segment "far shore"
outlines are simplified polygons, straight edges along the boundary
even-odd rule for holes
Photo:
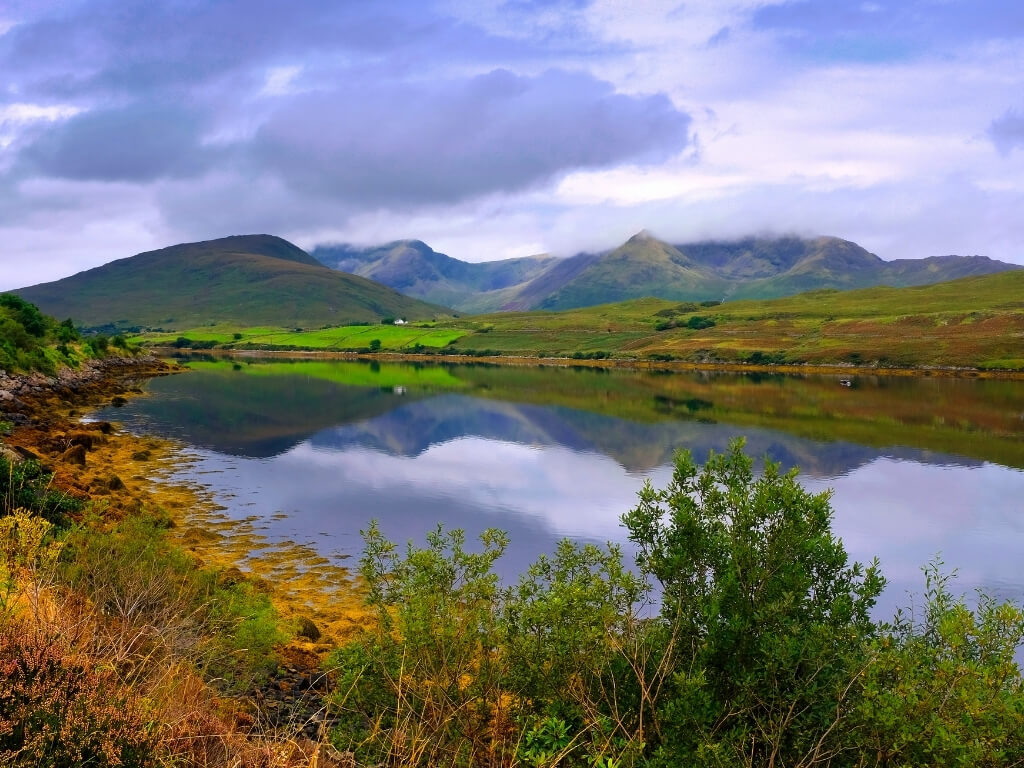
[[[845,376],[862,376],[989,379],[1024,381],[1024,370],[983,370],[975,368],[947,366],[897,367],[843,364],[761,364],[644,360],[628,358],[581,359],[569,357],[547,357],[504,355],[484,356],[388,352],[370,353],[329,350],[304,350],[215,348],[198,350],[161,346],[148,347],[153,354],[170,356],[189,354],[247,358],[309,359],[326,360],[358,360],[398,362],[435,362],[459,364],[482,363],[511,366],[546,367],[583,367],[599,369],[617,369],[646,371],[687,372],[769,373],[797,375]]]

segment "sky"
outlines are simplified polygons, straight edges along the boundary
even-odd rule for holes
[[[761,234],[833,235],[848,238],[887,259],[973,253],[1024,264],[1024,3],[1019,0],[383,0],[0,0],[0,290],[48,281],[150,248],[241,233],[273,233],[307,248],[326,242],[371,244],[416,237],[459,259],[481,261],[546,252],[561,255],[613,248],[643,228],[671,242]]]

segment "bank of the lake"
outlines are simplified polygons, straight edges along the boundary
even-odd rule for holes
[[[132,433],[119,427],[115,415],[136,398],[145,398],[148,380],[187,373],[187,368],[146,354],[84,361],[78,368],[62,368],[53,375],[0,372],[0,420],[7,434],[0,433],[0,455],[16,476],[25,462],[40,466],[47,490],[67,499],[79,510],[70,521],[78,537],[104,539],[120,528],[148,530],[155,520],[157,537],[167,543],[145,544],[183,553],[196,571],[211,574],[227,588],[237,584],[270,598],[280,639],[272,654],[254,662],[264,670],[248,688],[226,690],[215,680],[199,689],[202,669],[182,670],[196,713],[208,721],[181,727],[217,730],[195,738],[216,740],[241,751],[275,750],[283,757],[290,750],[297,750],[300,765],[323,749],[322,738],[334,721],[325,715],[329,678],[322,669],[327,654],[365,627],[368,621],[361,596],[347,569],[333,565],[313,551],[294,543],[270,545],[251,522],[230,520],[207,486],[184,479],[193,459],[186,447],[172,438]],[[97,419],[92,415],[101,407],[113,408],[113,419]],[[166,620],[188,624],[192,617],[184,613]],[[329,758],[321,754],[321,764],[331,765]],[[140,553],[143,558],[168,556]],[[174,686],[164,686],[173,698]],[[49,610],[59,619],[61,610]],[[76,634],[95,630],[78,628]]]
[[[894,377],[997,379],[1024,382],[1024,370],[981,369],[973,367],[928,365],[905,367],[871,364],[856,365],[839,363],[799,364],[767,364],[640,359],[629,357],[579,358],[508,354],[497,355],[396,352],[362,352],[338,350],[260,347],[235,348],[230,346],[197,349],[156,345],[149,348],[152,353],[166,357],[187,354],[203,354],[226,358],[257,359],[262,358],[318,360],[354,360],[395,362],[464,364],[481,363],[506,366],[557,367],[676,372],[712,372],[841,376],[864,375]]]

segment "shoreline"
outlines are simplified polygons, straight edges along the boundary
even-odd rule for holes
[[[1024,381],[1024,370],[988,370],[960,367],[890,367],[842,364],[761,364],[641,360],[629,358],[580,359],[568,357],[547,357],[504,355],[482,356],[391,352],[369,353],[334,350],[305,350],[216,348],[199,349],[154,346],[146,348],[152,353],[169,356],[188,354],[248,358],[311,359],[466,364],[483,363],[496,365],[534,367],[583,367],[587,368],[669,372],[754,373],[824,376],[870,376],[916,378],[950,378]]]
[[[168,541],[193,560],[197,568],[212,569],[224,583],[246,582],[268,597],[288,638],[274,651],[278,666],[269,679],[246,695],[250,707],[281,727],[293,721],[307,724],[323,703],[312,695],[324,679],[322,663],[329,654],[371,623],[350,570],[331,562],[308,547],[289,541],[271,542],[257,530],[263,514],[240,519],[229,515],[212,488],[188,473],[195,460],[188,447],[171,438],[130,433],[114,420],[82,420],[101,408],[126,402],[128,398],[148,396],[140,385],[154,377],[188,371],[148,355],[142,358],[107,358],[76,371],[62,370],[55,378],[36,374],[2,374],[0,392],[18,393],[0,401],[0,420],[12,424],[9,434],[0,438],[0,453],[11,462],[33,459],[53,475],[52,486],[87,504],[86,513],[96,513],[95,525],[105,527],[135,516],[158,519]],[[317,631],[309,636],[310,623]],[[291,693],[309,689],[309,694]]]
[[[203,566],[218,568],[236,578],[248,578],[269,595],[283,620],[309,618],[324,633],[324,643],[311,643],[307,650],[327,651],[326,642],[340,643],[364,625],[364,612],[349,569],[339,566],[308,547],[289,541],[270,541],[256,530],[261,514],[238,519],[227,514],[215,491],[200,480],[184,476],[195,461],[187,446],[167,437],[133,434],[113,421],[83,421],[82,416],[130,398],[147,396],[139,385],[154,377],[188,372],[152,355],[138,358],[111,358],[83,363],[82,370],[63,369],[53,378],[38,373],[9,375],[0,371],[0,419],[13,423],[11,434],[0,442],[14,460],[33,458],[54,474],[55,485],[76,498],[104,505],[103,520],[116,520],[128,515],[162,511],[173,521],[168,537]],[[68,456],[68,449],[77,446],[74,456]]]

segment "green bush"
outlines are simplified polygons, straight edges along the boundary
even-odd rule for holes
[[[82,509],[82,502],[66,493],[55,488],[52,484],[53,474],[46,471],[36,460],[13,462],[0,455],[0,514],[5,515],[16,509],[22,508],[39,515],[49,522],[59,525],[67,525],[70,517]]]
[[[810,494],[796,482],[796,472],[780,473],[778,465],[768,462],[761,477],[754,476],[752,460],[742,453],[742,441],[735,441],[726,454],[712,455],[701,470],[686,451],[677,456],[673,477],[666,490],[656,490],[648,483],[640,493],[640,504],[623,518],[630,537],[639,549],[638,566],[661,584],[663,621],[671,628],[673,677],[656,712],[663,738],[654,753],[658,764],[671,765],[797,765],[809,755],[839,749],[836,721],[866,661],[866,642],[875,632],[869,613],[885,584],[876,563],[867,568],[849,564],[842,543],[832,535],[829,493]]]
[[[335,699],[343,718],[331,738],[367,764],[402,765],[665,766],[777,766],[850,768],[967,765],[991,768],[1024,763],[1024,683],[1014,658],[1024,639],[1024,614],[1019,607],[981,596],[974,611],[952,596],[949,579],[930,567],[923,610],[877,625],[869,615],[885,583],[877,565],[850,564],[842,543],[832,534],[829,492],[812,494],[770,461],[759,475],[739,440],[698,468],[686,451],[677,455],[671,482],[660,491],[647,484],[623,522],[638,551],[636,573],[623,564],[620,550],[561,542],[552,557],[542,557],[512,586],[502,590],[492,568],[508,543],[500,531],[485,532],[478,553],[467,552],[463,532],[436,530],[422,549],[410,544],[403,555],[373,524],[365,536],[361,573],[377,625],[332,656],[339,677]]]
[[[139,666],[165,655],[195,660],[207,673],[233,689],[243,689],[264,678],[274,665],[273,646],[285,638],[278,630],[277,616],[268,599],[243,580],[224,585],[215,570],[196,568],[194,560],[167,539],[164,519],[148,516],[133,516],[105,529],[97,518],[72,531],[67,540],[64,580],[85,593],[105,614],[118,620],[109,642],[118,644],[117,656]]]
[[[494,651],[499,645],[499,584],[492,565],[505,550],[507,539],[500,531],[487,531],[481,536],[482,552],[466,552],[464,532],[438,529],[429,535],[426,548],[408,547],[403,558],[394,544],[384,538],[374,522],[364,534],[365,547],[359,570],[367,591],[366,601],[376,620],[375,628],[334,654],[330,664],[338,669],[338,707],[350,715],[349,722],[333,736],[340,747],[354,750],[359,758],[373,764],[386,759],[405,765],[473,765],[474,756],[514,751],[502,698],[503,658]]]
[[[975,611],[950,593],[951,576],[942,574],[938,563],[925,568],[926,590],[921,621],[915,622],[912,613],[899,612],[893,625],[885,625],[871,647],[872,661],[864,675],[862,696],[855,715],[862,734],[864,754],[876,754],[884,765],[966,765],[996,768],[1024,762],[1024,686],[1014,657],[1024,637],[1024,615],[1017,606],[981,595]]]
[[[697,315],[693,315],[687,320],[686,327],[692,330],[699,330],[714,327],[716,324],[714,320],[710,318]]]

